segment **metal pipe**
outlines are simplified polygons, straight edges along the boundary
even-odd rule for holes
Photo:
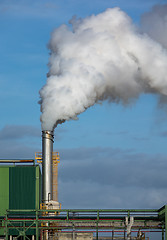
[[[20,159],[0,159],[0,163],[35,163],[34,159],[26,159],[20,160],[22,159],[18,160]]]
[[[42,200],[44,204],[48,202],[53,199],[52,186],[52,180],[53,176],[52,169],[52,157],[53,149],[54,135],[52,131],[42,131]]]

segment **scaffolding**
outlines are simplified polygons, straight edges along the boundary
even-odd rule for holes
[[[58,202],[58,163],[60,163],[60,157],[58,152],[53,152],[52,156],[53,164],[53,182],[52,186],[53,196],[53,200]]]
[[[143,240],[148,238],[145,237],[145,233],[160,232],[163,240],[167,240],[167,224],[167,204],[160,209],[102,209],[88,209],[90,210],[83,209],[79,210],[73,209],[62,209],[42,210],[44,209],[36,210],[7,210],[5,217],[0,220],[0,229],[3,229],[6,239],[9,239],[10,235],[17,238],[21,236],[25,239],[41,239],[41,232],[47,232],[54,238],[51,233],[57,233],[56,239],[59,239],[59,235],[70,233],[74,236],[80,233],[85,233],[89,234],[92,233],[93,239],[99,240],[102,239],[122,239],[126,240],[133,239]],[[105,236],[103,235],[109,233],[110,237]],[[13,228],[15,231],[14,235],[12,232]]]
[[[53,175],[52,190],[53,194],[53,200],[58,202],[58,163],[60,163],[60,157],[59,152],[53,152],[52,155],[52,163],[53,169],[52,167],[53,171],[52,173]],[[42,162],[42,152],[36,152],[35,155],[35,159],[38,161],[36,162],[41,164]]]

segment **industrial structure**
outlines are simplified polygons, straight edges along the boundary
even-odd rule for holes
[[[113,240],[118,239],[131,240],[136,239],[140,240],[149,239],[147,233],[157,232],[161,233],[161,240],[167,240],[167,215],[167,204],[159,209],[78,209],[62,209],[58,199],[58,164],[60,161],[59,153],[53,153],[53,147],[54,135],[52,131],[42,131],[42,153],[36,153],[35,158],[37,161],[31,159],[25,160],[12,159],[6,160],[0,160],[0,190],[0,238],[13,240],[20,239],[40,239],[47,240],[51,239],[60,240],[76,240],[111,239]],[[40,164],[42,164],[42,175],[41,172]]]

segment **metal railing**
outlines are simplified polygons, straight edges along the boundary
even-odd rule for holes
[[[164,239],[165,221],[165,213],[167,217],[167,208],[165,205],[161,210],[155,209],[60,209],[56,209],[48,210],[50,209],[28,210],[7,210],[6,215],[0,219],[0,229],[4,230],[4,233],[7,240],[9,235],[15,235],[16,237],[23,236],[24,239],[28,239],[30,236],[35,235],[37,240],[41,238],[41,234],[46,233],[50,234],[62,232],[93,232],[98,240],[100,238],[98,234],[102,234],[105,232],[123,233],[125,238],[123,239],[130,239],[127,236],[127,225],[131,218],[133,218],[134,222],[131,228],[131,233],[140,231],[146,232],[150,232],[157,231],[162,233],[162,239]]]

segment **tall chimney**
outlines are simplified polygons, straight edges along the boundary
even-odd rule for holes
[[[49,201],[53,199],[52,186],[52,180],[53,176],[52,169],[52,158],[53,148],[54,136],[53,131],[49,131],[45,130],[46,131],[42,131],[42,200],[44,204],[48,203]]]

